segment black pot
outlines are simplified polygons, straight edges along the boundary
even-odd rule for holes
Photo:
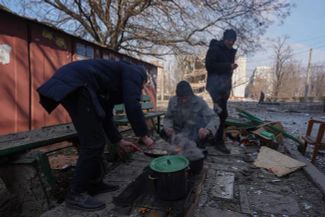
[[[175,171],[168,172],[164,171],[157,171],[156,169],[151,166],[150,167],[152,171],[152,175],[149,175],[149,179],[153,181],[155,195],[160,199],[170,201],[177,200],[181,199],[185,197],[187,193],[187,179],[188,167],[188,162],[186,158],[187,164],[187,165],[182,166],[184,167]],[[159,157],[162,158],[164,157]]]
[[[196,160],[192,161],[191,160],[189,165],[190,169],[190,174],[191,174],[195,175],[200,173],[202,171],[204,163],[204,158],[203,158]]]
[[[185,169],[184,170],[176,172],[170,173],[161,173],[153,172],[153,175],[149,176],[149,180],[150,179],[153,181],[154,185],[154,191],[157,197],[162,200],[170,201],[177,200],[181,199],[185,197],[187,192],[187,173]]]

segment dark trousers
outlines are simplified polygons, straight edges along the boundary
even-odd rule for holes
[[[214,109],[215,111],[218,115],[220,119],[220,124],[217,132],[215,136],[215,139],[217,143],[223,142],[224,140],[223,135],[224,137],[224,132],[225,122],[228,116],[227,105],[228,98],[224,97],[226,98],[220,98],[216,100],[213,100],[214,104],[216,104],[221,108],[221,112],[215,105]]]
[[[107,140],[102,121],[96,113],[89,94],[86,89],[79,89],[64,99],[62,103],[61,103],[68,112],[71,118],[78,135],[79,141],[80,143],[79,156],[75,170],[75,173],[70,186],[70,190],[77,193],[85,192],[91,181],[101,180],[104,173],[103,160],[103,152]]]

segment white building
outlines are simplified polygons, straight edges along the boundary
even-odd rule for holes
[[[263,90],[266,95],[271,94],[273,88],[272,83],[273,85],[273,78],[272,67],[268,66],[257,66],[254,71],[253,76],[253,84],[254,84],[259,80],[264,80],[263,84],[264,83],[270,84],[266,86],[265,85]]]
[[[240,57],[235,61],[238,65],[237,69],[235,70],[234,71],[232,79],[233,84],[232,95],[233,97],[237,97],[241,98],[245,97],[245,90],[248,82],[247,79],[247,61],[246,57]]]
[[[253,77],[254,81],[256,78],[265,79],[267,81],[272,82],[272,68],[269,66],[257,66],[254,71],[254,79]]]

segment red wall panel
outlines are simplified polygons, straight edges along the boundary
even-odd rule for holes
[[[19,19],[0,13],[0,97],[0,134],[6,134],[14,132],[28,130],[29,128],[29,78],[28,55],[27,32],[27,25]]]
[[[66,111],[60,106],[49,115],[42,107],[39,103],[39,97],[36,89],[48,79],[52,76],[56,69],[63,65],[76,60],[87,58],[93,58],[124,59],[139,64],[144,63],[139,60],[109,50],[92,43],[77,38],[55,29],[34,21],[23,18],[0,9],[0,109],[0,135],[18,132],[71,121]],[[156,101],[155,89],[156,67],[150,64],[144,64],[150,76],[151,82],[146,87],[144,91],[152,98],[152,102]]]
[[[71,62],[71,49],[69,37],[61,33],[40,25],[34,24],[30,26],[31,36],[30,49],[31,65],[32,93],[31,105],[32,129],[62,123],[69,122],[69,118],[67,113],[61,105],[49,115],[39,103],[39,96],[36,90],[37,88],[52,76],[56,69],[57,69],[61,66]]]

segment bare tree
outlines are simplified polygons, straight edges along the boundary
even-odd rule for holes
[[[195,60],[196,56],[194,55],[177,55],[176,58],[177,65],[176,69],[177,81],[179,81],[183,79],[187,79],[185,77],[185,75],[190,74],[194,71],[195,67]]]
[[[253,50],[260,37],[274,20],[283,20],[288,14],[293,5],[286,0],[0,0],[3,5],[24,15],[39,19],[71,33],[96,42],[117,51],[122,51],[129,54],[159,56],[172,53],[189,53],[194,46],[207,45],[210,38],[220,36],[223,30],[230,27],[236,29],[240,36],[239,43],[243,50]]]
[[[274,69],[273,88],[273,97],[278,97],[280,90],[281,87],[284,83],[284,79],[286,71],[284,70],[287,64],[290,62],[293,55],[293,52],[291,48],[287,43],[287,41],[288,37],[284,36],[286,37],[278,38],[276,39],[272,46],[274,54],[274,64],[273,71]]]
[[[278,93],[278,97],[287,98],[297,97],[303,95],[304,80],[302,76],[301,77],[302,71],[301,65],[294,61],[291,61],[284,65],[283,69],[282,67],[282,72],[283,72],[281,85],[279,86]]]

